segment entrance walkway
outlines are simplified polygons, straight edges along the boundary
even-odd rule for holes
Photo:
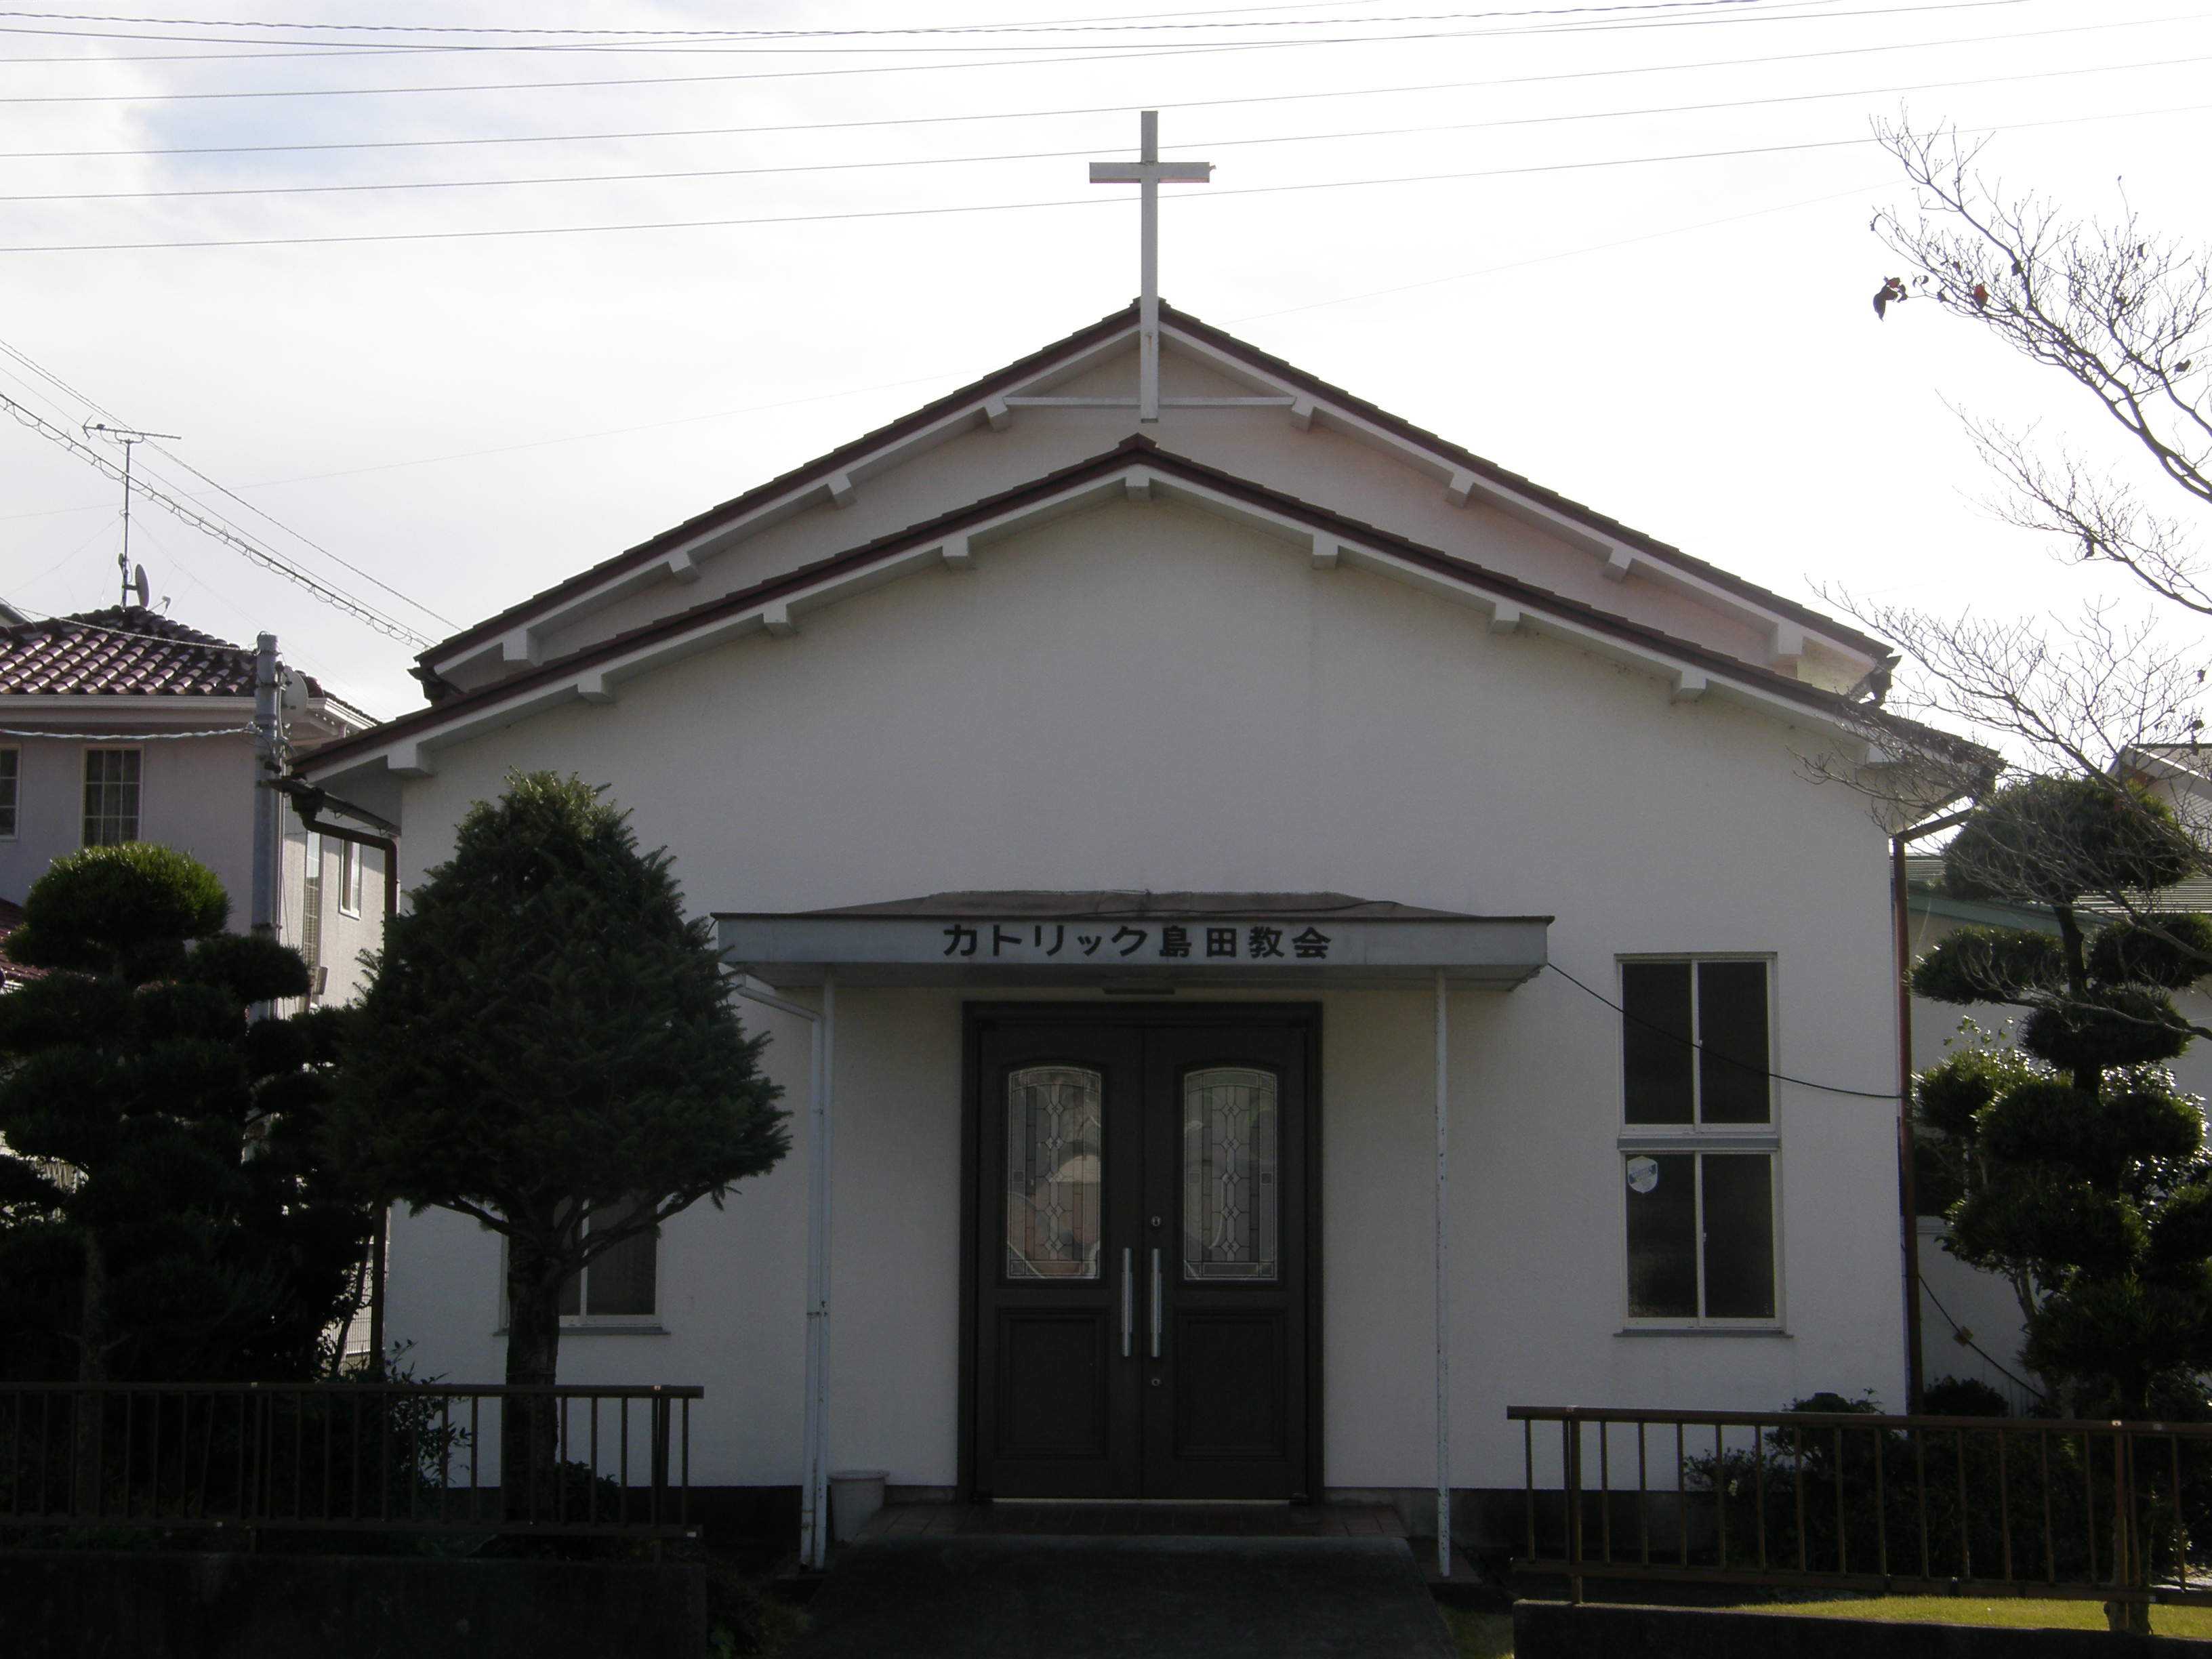
[[[1134,1535],[1043,1536],[1018,1532],[942,1530],[865,1536],[839,1555],[810,1604],[811,1631],[787,1651],[790,1659],[1451,1659],[1451,1642],[1422,1576],[1403,1538],[1334,1536]]]

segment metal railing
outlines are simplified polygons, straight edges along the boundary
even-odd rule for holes
[[[1586,1579],[1647,1580],[2164,1602],[2212,1600],[2212,1424],[1882,1415],[1850,1413],[1731,1413],[1512,1407],[1507,1417],[1523,1425],[1525,1550],[1510,1563],[1514,1572],[1565,1577],[1577,1601]]]
[[[690,1409],[698,1386],[525,1387],[345,1382],[314,1384],[0,1384],[0,1525],[406,1533],[526,1533],[663,1540],[698,1535],[689,1518]],[[501,1484],[502,1455],[521,1479]]]

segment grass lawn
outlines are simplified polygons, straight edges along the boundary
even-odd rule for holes
[[[1745,1609],[1754,1612],[1891,1620],[1913,1620],[2024,1627],[2106,1628],[2101,1603],[2084,1601],[2008,1599],[1996,1601],[1942,1596],[1899,1596],[1803,1603],[1762,1603]],[[1441,1609],[1453,1638],[1459,1659],[1512,1659],[1512,1625],[1509,1616],[1469,1612],[1446,1606]],[[2151,1625],[2155,1634],[2212,1639],[2212,1607],[2154,1607]]]

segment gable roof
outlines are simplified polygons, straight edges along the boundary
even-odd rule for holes
[[[1011,390],[1093,355],[1137,328],[1138,309],[1134,303],[899,418],[555,584],[419,653],[415,673],[434,696],[447,694],[435,666],[623,576],[643,568],[793,494],[830,485],[867,459],[963,415],[987,416],[994,425],[1006,414],[1003,398]],[[1164,330],[1303,394],[1307,402],[1320,401],[1430,457],[1446,472],[1480,481],[1545,514],[1553,515],[1851,649],[1881,665],[1894,662],[1894,653],[1881,641],[1684,552],[1455,444],[1162,301],[1160,313]],[[1455,484],[1452,500],[1465,500]]]
[[[255,690],[255,652],[198,632],[148,608],[113,606],[89,612],[18,623],[0,630],[0,695],[154,696],[252,698]]]
[[[503,680],[450,696],[402,718],[323,747],[302,763],[314,774],[381,749],[404,751],[444,731],[455,741],[573,698],[613,701],[608,680],[625,667],[634,673],[753,631],[794,632],[792,613],[915,569],[926,560],[966,561],[970,532],[1017,533],[1036,514],[1055,514],[1122,489],[1149,492],[1157,483],[1198,505],[1279,534],[1311,538],[1316,561],[1364,562],[1489,610],[1492,631],[1551,631],[1585,646],[1604,641],[1674,679],[1674,696],[1686,701],[1715,686],[1734,685],[1769,708],[1778,702],[1856,728],[1881,727],[1910,742],[1953,750],[1959,739],[1883,715],[1878,708],[1404,538],[1161,448],[1139,434],[1097,455],[927,521],[629,629]]]

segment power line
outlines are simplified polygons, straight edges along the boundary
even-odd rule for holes
[[[252,562],[295,583],[314,597],[385,635],[424,648],[432,643],[426,636],[303,570],[234,529],[135,477],[126,485],[188,525],[232,548]],[[25,425],[118,483],[125,482],[122,469],[72,434],[4,394],[0,394],[0,406]]]
[[[149,149],[0,152],[0,159],[72,159],[216,155],[315,153],[540,143],[625,142],[665,138],[772,135],[1127,114],[1128,105],[839,121],[577,134],[546,134],[274,144],[180,146]],[[1162,110],[1224,108],[1358,97],[1402,97],[1422,94],[1795,63],[1878,53],[2014,42],[2087,33],[2198,21],[2199,14],[2190,14],[1917,42],[1900,42],[1668,64],[1641,65],[1417,84],[1157,103]]]
[[[1119,205],[1109,198],[1088,197],[1039,201],[982,204],[732,218],[410,232],[333,234],[328,235],[0,246],[0,254],[348,245],[602,234],[656,230],[721,228]],[[1323,191],[1545,174],[1594,169],[1864,147],[1878,142],[1871,137],[1521,167],[1216,190],[1208,198]],[[1976,135],[2196,112],[2212,107],[2210,103],[1963,129]]]
[[[85,202],[253,197],[672,181],[1060,160],[1093,155],[1096,145],[1071,149],[767,167],[492,179],[218,187],[120,191],[49,192],[0,196],[0,202]],[[2210,54],[1956,81],[1944,81],[1685,105],[1587,112],[1358,131],[1188,141],[1186,148],[1217,149],[1491,130],[1772,106],[1928,90],[1959,88],[2195,64],[2212,61]]]
[[[1316,27],[1522,17],[1566,18],[1589,15],[1702,10],[1778,5],[1778,0],[1643,0],[1639,3],[1436,14],[1279,19],[1226,23],[1202,12],[1154,13],[1150,19],[1126,17],[1012,24],[994,23],[909,26],[892,28],[818,29],[634,29],[302,22],[145,17],[0,10],[0,16],[44,21],[87,21],[206,29],[280,28],[301,34],[331,33],[449,36],[453,35],[639,40],[848,39],[949,35],[976,35]],[[110,36],[88,30],[81,38],[140,38]],[[1280,10],[1287,8],[1263,7],[1239,10]],[[1784,4],[1807,3],[1808,0],[1780,0]]]
[[[1431,31],[1412,34],[1310,38],[1294,41],[1233,42],[1049,58],[1003,58],[955,64],[880,64],[848,68],[729,72],[702,75],[362,88],[240,89],[200,92],[52,94],[0,99],[0,105],[173,102],[583,89],[617,87],[671,86],[932,71],[951,69],[1022,67],[1227,54],[1328,46],[1340,46],[1571,33],[1576,33],[1687,26],[1680,22],[1587,26],[1569,29],[1526,28]],[[1756,15],[1702,21],[1729,22],[1801,21],[1820,21],[2021,5],[2027,0],[1922,0],[1915,3],[1788,17]]]
[[[1708,1052],[1708,1045],[1632,1013],[1549,960],[1543,966],[1601,1003],[1621,1015],[1627,1021],[1668,1037],[1702,1055]],[[1867,1091],[1823,1084],[1765,1068],[1764,1077],[1823,1092],[1853,1097],[1894,1103],[1899,1099],[1897,1091]],[[1743,1072],[1763,1072],[1761,1068],[1717,1050],[1711,1050],[1717,1059]]]
[[[217,493],[237,503],[279,531],[449,629],[458,626],[453,621],[283,523],[264,509],[243,498],[168,449],[156,441],[150,446],[160,454]],[[90,397],[5,341],[0,339],[0,356],[11,360],[80,404],[113,421],[120,418]]]

